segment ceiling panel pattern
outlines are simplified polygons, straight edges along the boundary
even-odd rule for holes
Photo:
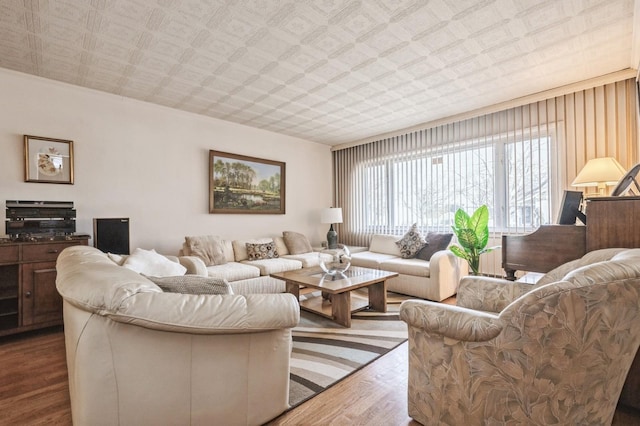
[[[283,1],[277,0],[1,0],[0,5],[0,67],[31,74],[332,145],[353,141],[411,126],[631,67],[634,0],[368,0],[364,1],[330,0]]]

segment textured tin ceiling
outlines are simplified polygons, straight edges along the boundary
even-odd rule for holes
[[[634,0],[434,0],[426,1],[380,0],[358,1],[329,0],[283,1],[271,0],[233,1],[185,0],[0,0],[0,67],[14,70],[332,145],[385,133],[638,65],[633,63]]]

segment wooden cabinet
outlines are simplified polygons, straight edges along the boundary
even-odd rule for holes
[[[56,325],[62,324],[62,299],[57,292],[55,284],[56,276],[55,263],[60,252],[69,246],[78,245],[86,245],[89,237],[75,237],[70,240],[4,243],[0,244],[0,336]]]
[[[591,198],[587,200],[586,208],[587,222],[586,251],[588,252],[604,248],[635,248],[640,247],[640,197],[607,197]]]

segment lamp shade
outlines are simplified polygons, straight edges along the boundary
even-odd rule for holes
[[[343,219],[342,218],[342,208],[326,208],[321,211],[321,223],[326,224],[342,223]]]
[[[604,192],[606,186],[616,185],[626,172],[622,166],[612,157],[603,157],[589,160],[574,180],[571,185],[575,187],[598,187],[600,192]]]

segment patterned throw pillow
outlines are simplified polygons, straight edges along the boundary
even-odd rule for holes
[[[223,279],[197,276],[193,275],[184,275],[182,276],[172,276],[166,277],[144,276],[148,279],[156,284],[165,292],[189,294],[234,294],[228,282]]]
[[[247,254],[249,260],[260,260],[265,259],[278,258],[279,256],[278,252],[277,252],[275,243],[273,241],[268,243],[246,243]]]
[[[447,249],[452,239],[453,235],[452,233],[445,233],[441,234],[439,233],[429,232],[427,235],[427,244],[423,248],[419,250],[415,257],[424,260],[429,261],[435,252]]]
[[[424,238],[417,229],[417,224],[413,224],[407,233],[398,241],[396,243],[400,250],[402,258],[410,258],[414,257],[417,252],[424,246],[426,242]]]

